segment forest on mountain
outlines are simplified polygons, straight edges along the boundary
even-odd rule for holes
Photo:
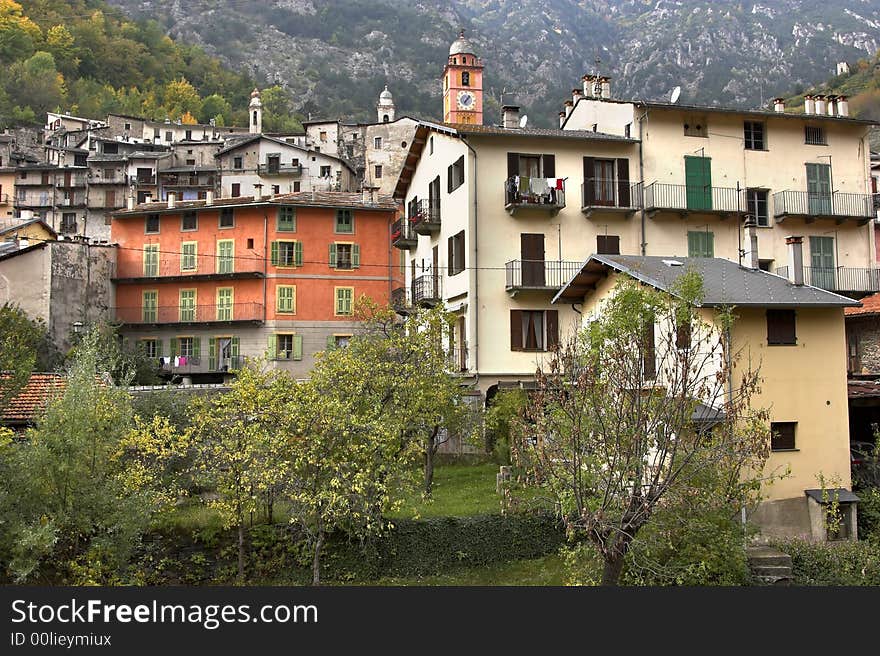
[[[158,22],[148,19],[130,20],[119,10],[100,0],[0,0],[0,86],[0,127],[11,125],[41,125],[47,111],[60,111],[91,118],[104,118],[110,112],[202,124],[214,119],[218,125],[247,125],[248,96],[255,86],[261,86],[264,109],[263,126],[268,131],[290,131],[300,129],[288,91],[277,85],[267,87],[264,79],[231,70],[201,48],[173,41]]]

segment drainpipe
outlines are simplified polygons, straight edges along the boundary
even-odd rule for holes
[[[478,256],[478,199],[477,154],[474,148],[468,143],[467,139],[462,138],[462,141],[471,152],[473,156],[474,165],[473,170],[474,185],[473,218],[473,228],[472,232],[473,236],[474,258],[473,266],[474,284],[474,297],[473,301],[474,305],[473,319],[474,341],[474,352],[473,367],[479,381],[478,355],[479,351],[479,279]]]
[[[639,164],[640,192],[642,196],[640,200],[641,236],[641,247],[640,249],[642,257],[646,255],[646,214],[644,206],[644,175],[643,146],[644,132],[642,123],[647,117],[647,108],[645,112],[638,117],[639,129],[639,145],[638,149],[639,155]]]

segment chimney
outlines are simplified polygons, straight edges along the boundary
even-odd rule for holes
[[[214,192],[213,190],[209,190],[207,191],[206,192],[205,201],[205,205],[208,206],[213,204],[214,202]]]
[[[760,268],[759,264],[758,249],[757,224],[756,218],[751,215],[747,215],[744,224],[745,248],[743,264],[747,267],[756,270]]]
[[[596,77],[591,75],[587,74],[582,77],[583,85],[583,92],[585,97],[590,98],[595,97],[595,93],[594,84]]]
[[[601,77],[599,80],[601,84],[601,97],[604,99],[611,99],[611,87],[610,83],[611,79],[610,77]]]
[[[253,185],[254,189],[253,201],[262,201],[262,183],[256,183]]]
[[[836,103],[837,95],[828,95],[827,98],[827,116],[836,116]]]
[[[175,206],[176,196],[175,192],[168,192],[167,197],[167,208],[172,210]]]
[[[785,238],[789,251],[789,261],[788,276],[790,281],[796,285],[804,285],[803,252],[803,236],[789,236]]]
[[[564,109],[565,115],[567,118],[570,114],[573,108],[573,104],[571,100],[567,100],[565,101],[564,102]]]
[[[518,106],[510,105],[504,105],[502,108],[502,127],[506,129],[519,128],[519,115],[520,109]]]
[[[148,192],[144,194],[144,202],[147,203],[151,203],[152,201],[152,193]]]
[[[783,98],[778,97],[773,100],[774,111],[778,113],[784,113],[785,109],[784,100]]]
[[[837,97],[837,115],[841,117],[849,117],[848,100],[846,95],[842,95]]]
[[[572,102],[576,105],[579,100],[584,96],[582,89],[578,88],[574,88],[576,89],[572,89]]]
[[[566,114],[564,111],[560,111],[559,114],[559,125],[561,129],[566,119]]]
[[[815,100],[813,96],[808,94],[804,96],[804,113],[810,115],[815,112]]]
[[[127,206],[126,206],[128,211],[132,211],[134,209],[135,205],[135,197],[131,195],[129,195],[127,199]]]
[[[826,112],[826,97],[823,95],[817,95],[813,97],[815,102],[814,110],[815,114],[820,115],[824,115]]]

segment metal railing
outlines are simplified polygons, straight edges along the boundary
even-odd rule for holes
[[[303,167],[301,164],[293,165],[283,165],[273,166],[266,163],[260,163],[258,166],[258,174],[267,176],[278,175],[285,175],[295,177],[301,176],[303,171]]]
[[[506,290],[522,290],[526,289],[545,290],[559,290],[582,268],[582,262],[566,261],[524,260],[514,260],[506,263]]]
[[[392,308],[397,309],[407,308],[412,306],[412,301],[411,290],[406,287],[397,287],[392,289],[390,297],[390,304]]]
[[[127,325],[148,324],[184,324],[245,321],[250,322],[260,322],[264,320],[263,305],[255,302],[248,303],[234,303],[229,305],[215,304],[187,306],[178,305],[151,307],[115,307],[116,320]]]
[[[469,363],[468,356],[469,356],[467,344],[458,344],[451,348],[447,349],[446,355],[447,359],[447,367],[452,372],[458,373],[468,371]]]
[[[102,177],[94,177],[89,180],[89,184],[94,185],[100,185],[104,184],[109,185],[127,185],[129,179],[127,175],[121,174],[115,174],[108,177],[100,176]]]
[[[131,182],[137,186],[155,186],[157,178],[154,174],[153,176],[131,176]]]
[[[774,217],[787,215],[818,216],[867,219],[875,216],[874,204],[871,195],[863,194],[835,192],[831,193],[819,193],[803,191],[791,191],[787,190],[773,194]]]
[[[210,188],[215,186],[215,177],[212,175],[205,176],[191,175],[167,174],[161,175],[161,184],[166,187],[205,187]]]
[[[414,304],[425,303],[435,303],[439,301],[441,297],[441,276],[429,273],[415,278],[412,283],[411,297]]]
[[[629,198],[621,198],[618,181],[597,178],[581,184],[581,192],[582,208],[600,208],[604,207],[623,208],[641,208],[642,194],[642,183],[628,183],[628,190]]]
[[[699,185],[685,185],[658,183],[654,182],[644,187],[644,208],[648,210],[670,209],[688,211],[710,211],[731,212],[746,211],[746,206],[744,198],[744,191],[733,188],[712,187]]]
[[[159,258],[152,260],[144,260],[143,253],[136,251],[129,251],[125,258],[119,260],[117,268],[117,279],[126,279],[198,276],[253,276],[264,273],[264,263],[261,259],[250,257],[227,258],[218,256],[214,253],[198,254],[159,253]]]
[[[505,207],[524,207],[538,209],[559,209],[565,207],[565,180],[559,179],[561,189],[557,188],[556,183],[552,186],[547,182],[548,178],[536,178],[530,179],[528,189],[522,185],[523,178],[519,176],[513,176],[504,181]]]
[[[398,246],[414,246],[417,242],[417,235],[412,228],[410,222],[402,218],[393,223],[391,229],[391,240],[393,245]]]
[[[849,267],[823,268],[812,267],[804,267],[804,283],[816,287],[830,291],[843,292],[873,292],[880,291],[880,269]],[[789,266],[776,267],[776,274],[789,279]]]
[[[55,198],[54,194],[47,191],[39,192],[25,192],[21,190],[17,190],[14,197],[14,205],[28,207],[52,207],[55,203]]]
[[[441,213],[439,200],[423,199],[416,204],[415,212],[408,217],[409,222],[412,228],[419,234],[427,234],[434,231],[439,230],[441,223]]]

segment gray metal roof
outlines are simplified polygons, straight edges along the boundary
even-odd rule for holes
[[[460,123],[444,123],[443,126],[454,129],[459,135],[510,137],[576,139],[599,141],[608,141],[628,143],[638,143],[637,139],[588,130],[566,130],[551,128],[507,128],[496,126]]]
[[[669,292],[676,280],[687,271],[694,270],[702,276],[704,297],[701,306],[706,307],[724,306],[783,307],[835,307],[858,306],[859,302],[837,294],[807,285],[795,285],[785,278],[769,272],[749,268],[721,258],[687,258],[667,256],[591,255],[581,269],[554,298],[553,302],[581,302],[585,294],[612,270],[624,273],[659,290]]]

